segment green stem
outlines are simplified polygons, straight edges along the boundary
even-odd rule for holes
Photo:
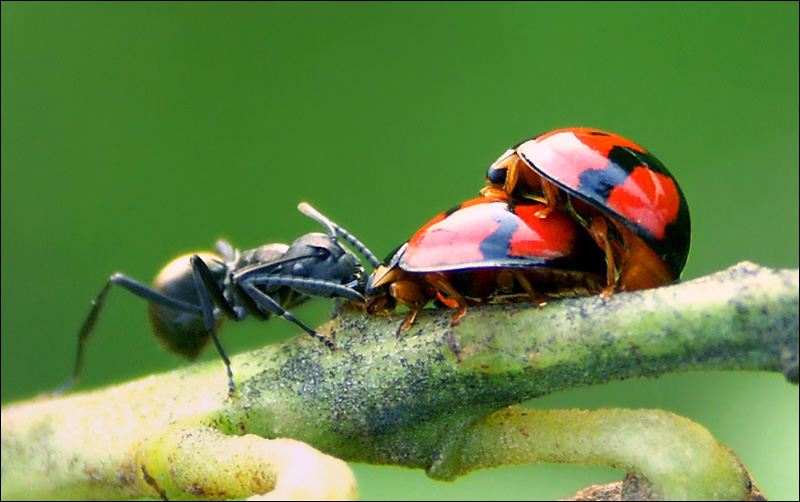
[[[798,270],[776,271],[742,263],[726,271],[689,282],[651,290],[554,302],[542,308],[521,304],[471,307],[459,326],[451,328],[449,310],[421,311],[418,325],[396,337],[403,315],[369,317],[355,310],[343,311],[319,331],[337,342],[335,353],[306,336],[231,359],[239,393],[228,400],[224,366],[218,363],[199,365],[109,388],[55,398],[43,397],[2,409],[2,497],[135,497],[155,495],[146,477],[158,480],[165,473],[142,468],[152,437],[172,437],[181,430],[208,427],[230,434],[293,438],[343,460],[426,469],[431,476],[448,479],[460,474],[459,455],[466,432],[492,414],[510,405],[557,390],[631,377],[700,370],[746,370],[779,371],[796,384],[798,376]],[[598,450],[587,449],[575,462],[606,462]],[[619,465],[645,473],[634,454]],[[610,434],[596,422],[581,433],[588,437],[593,426],[598,437]],[[198,487],[175,483],[177,492],[194,494]]]
[[[456,475],[464,475],[474,470],[502,465],[532,463],[559,463],[610,466],[637,475],[636,493],[626,493],[635,499],[678,500],[742,500],[749,495],[749,478],[745,470],[730,451],[718,443],[706,429],[691,421],[668,412],[657,410],[602,410],[590,412],[575,410],[538,411],[512,407],[493,414],[466,430],[460,450]]]

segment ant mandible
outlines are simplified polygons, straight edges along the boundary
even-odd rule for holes
[[[350,244],[376,268],[380,262],[371,251],[351,234],[325,217],[306,203],[301,203],[297,209],[326,227],[328,233],[307,233],[288,245],[276,243],[241,252],[222,239],[216,243],[217,254],[204,252],[184,255],[175,259],[163,268],[150,287],[119,273],[112,275],[98,295],[78,334],[77,356],[71,378],[56,393],[62,393],[73,385],[81,373],[86,343],[112,285],[118,285],[148,302],[148,313],[155,336],[171,352],[193,361],[206,346],[209,340],[213,341],[226,367],[229,395],[234,395],[235,387],[230,361],[220,343],[217,333],[224,319],[242,321],[250,315],[264,321],[275,315],[283,317],[323,343],[331,350],[335,349],[333,342],[295,318],[288,310],[314,297],[341,297],[358,302],[365,302],[360,290],[363,286],[364,269],[356,255],[339,244],[338,237]]]

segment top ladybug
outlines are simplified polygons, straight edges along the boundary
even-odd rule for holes
[[[562,208],[585,227],[605,253],[607,265],[607,284],[604,295],[614,291],[643,289],[671,283],[677,280],[686,262],[690,246],[690,218],[686,199],[676,181],[660,161],[638,145],[618,135],[590,128],[568,128],[554,131],[523,142],[500,156],[488,169],[483,195],[496,197],[498,190],[511,198],[526,198],[544,202],[547,206],[536,214],[543,219],[556,208]]]

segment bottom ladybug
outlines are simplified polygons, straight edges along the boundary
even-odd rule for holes
[[[402,326],[406,330],[413,323],[419,310],[434,299],[451,308],[457,308],[450,323],[455,326],[465,314],[468,305],[500,301],[533,301],[541,304],[548,298],[599,293],[606,284],[604,254],[582,227],[562,212],[554,211],[544,219],[535,215],[547,206],[527,201],[511,205],[503,196],[475,198],[439,215],[423,227],[367,278],[364,294],[369,314],[393,309],[397,303],[408,306],[411,310]]]

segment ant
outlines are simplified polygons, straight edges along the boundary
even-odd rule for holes
[[[302,213],[323,225],[328,233],[307,233],[288,245],[276,243],[241,252],[222,239],[216,243],[217,254],[206,252],[183,255],[166,265],[156,277],[151,288],[120,273],[112,275],[95,299],[92,307],[78,334],[77,352],[74,370],[70,378],[55,394],[60,394],[71,387],[80,376],[86,343],[112,285],[117,285],[147,301],[149,318],[155,336],[171,352],[193,361],[212,339],[227,369],[229,397],[236,392],[230,362],[216,334],[224,319],[242,321],[250,315],[263,321],[276,314],[297,326],[335,351],[333,342],[298,320],[287,310],[305,302],[312,297],[342,297],[356,302],[365,303],[363,295],[364,269],[356,255],[339,244],[338,237],[350,244],[375,267],[380,263],[370,250],[351,234],[325,217],[305,202],[297,207]]]

